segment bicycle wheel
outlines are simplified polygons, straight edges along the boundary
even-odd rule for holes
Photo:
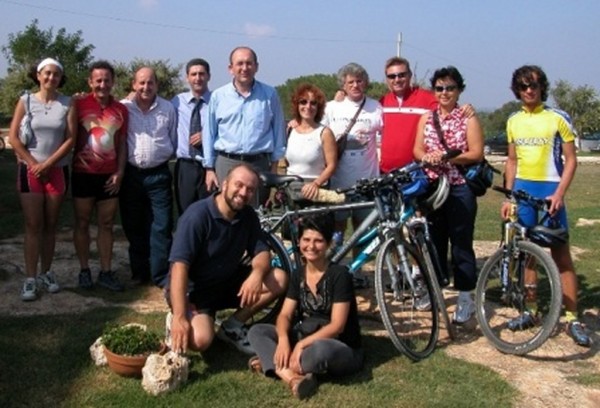
[[[547,340],[558,322],[562,299],[562,293],[559,272],[551,256],[540,247],[530,242],[522,241],[517,243],[515,250],[519,253],[510,264],[508,289],[503,289],[501,274],[503,253],[501,249],[494,253],[486,262],[481,270],[476,289],[476,309],[478,322],[484,335],[500,351],[508,354],[523,355],[537,348]],[[537,312],[534,326],[514,331],[508,328],[508,322],[526,312],[525,299],[527,290],[535,290],[535,296]],[[526,269],[529,283],[525,284],[524,280]],[[537,279],[531,277],[537,275]]]
[[[292,263],[284,245],[281,240],[271,233],[269,233],[266,240],[271,252],[271,268],[278,268],[286,272],[288,276],[292,273]],[[256,314],[253,318],[253,323],[270,323],[274,322],[283,304],[286,293],[284,292],[283,294]]]
[[[412,288],[405,277],[411,273],[412,265],[418,266],[423,271],[425,267],[422,259],[410,244],[400,242],[394,238],[390,238],[382,246],[377,254],[375,274],[375,292],[383,323],[389,334],[391,341],[398,350],[414,361],[418,361],[428,356],[433,352],[438,337],[439,327],[437,302],[431,302],[430,310],[418,310],[416,301],[424,294],[422,288]],[[423,274],[425,287],[431,299],[434,296],[428,274]],[[401,251],[406,252],[407,262],[402,262]],[[403,265],[407,266],[409,270],[405,272]]]
[[[456,336],[456,329],[448,314],[442,290],[437,277],[442,274],[437,272],[436,268],[440,268],[436,249],[432,242],[426,241],[422,233],[418,233],[416,238],[417,242],[417,246],[420,250],[426,269],[422,270],[420,273],[430,275],[433,297],[438,306],[438,308],[450,339],[454,340]]]

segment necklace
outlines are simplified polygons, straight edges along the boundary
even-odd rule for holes
[[[49,101],[44,104],[45,115],[48,115],[48,112],[52,109],[52,105],[53,101]]]

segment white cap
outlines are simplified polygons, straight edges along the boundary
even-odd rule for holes
[[[37,67],[37,72],[40,72],[45,66],[50,65],[50,64],[55,65],[63,72],[64,72],[64,68],[63,68],[62,64],[55,59],[51,58],[46,58],[40,62]]]

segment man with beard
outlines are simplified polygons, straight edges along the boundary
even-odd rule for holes
[[[215,335],[214,322],[216,311],[226,309],[237,309],[233,315],[222,323],[217,335],[223,340],[231,343],[244,353],[253,354],[247,339],[246,321],[284,292],[287,284],[287,277],[284,271],[270,268],[270,254],[255,211],[249,204],[259,187],[259,177],[255,169],[247,164],[240,164],[231,169],[222,183],[220,192],[190,205],[178,222],[170,257],[170,286],[167,292],[167,300],[171,303],[172,313],[167,316],[167,329],[170,333],[171,349],[177,352],[188,350],[205,351],[210,345]]]

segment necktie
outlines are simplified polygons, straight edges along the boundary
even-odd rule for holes
[[[200,112],[203,101],[201,98],[194,98],[193,100],[195,104],[191,114],[190,125],[190,136],[194,135],[202,130],[201,117]],[[202,156],[202,145],[194,146],[190,144],[189,149],[189,154],[193,160],[197,155]]]

